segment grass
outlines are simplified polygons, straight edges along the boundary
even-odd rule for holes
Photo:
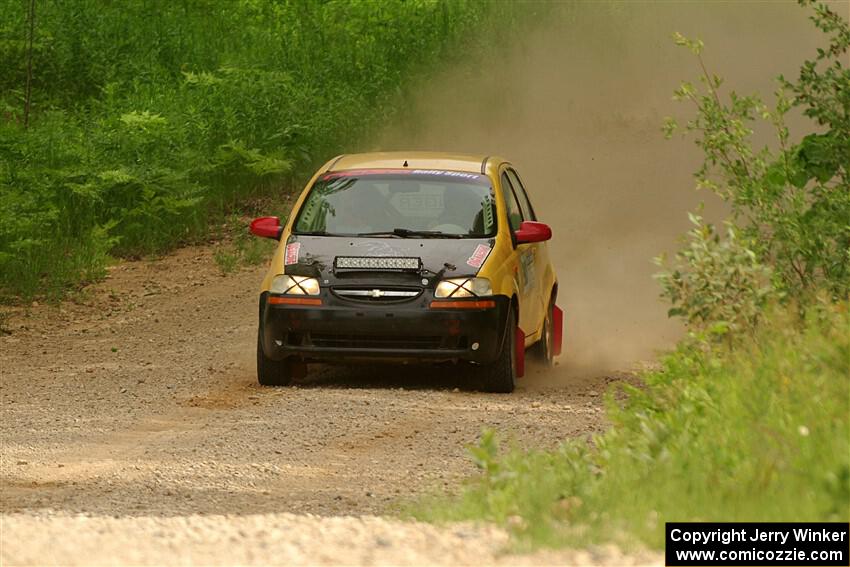
[[[232,214],[222,228],[222,240],[217,246],[213,254],[214,261],[223,274],[231,273],[244,266],[251,266],[260,264],[269,260],[273,253],[277,242],[267,239],[254,237],[246,228],[251,220],[247,217],[242,217],[238,215]],[[281,217],[284,223],[286,217]]]
[[[259,265],[270,260],[278,243],[272,240],[253,236],[248,229],[251,220],[258,216],[278,216],[282,224],[286,222],[291,199],[287,198],[279,199],[266,198],[243,203],[241,214],[231,213],[223,221],[212,228],[212,236],[216,243],[212,258],[223,275],[231,273],[243,267]]]
[[[662,369],[644,375],[644,388],[621,386],[626,397],[607,394],[611,430],[591,440],[568,440],[557,451],[500,450],[495,434],[488,430],[471,453],[482,474],[470,480],[458,497],[437,496],[418,503],[411,511],[417,518],[438,521],[484,518],[509,526],[521,544],[531,546],[559,546],[612,540],[626,546],[637,543],[659,549],[663,547],[665,521],[843,521],[850,519],[850,316],[847,303],[814,308],[802,322],[790,313],[777,310],[755,335],[731,347],[692,338],[663,359]]]

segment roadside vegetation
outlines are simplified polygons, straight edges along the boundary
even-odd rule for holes
[[[690,340],[664,359],[660,370],[644,374],[644,388],[621,387],[625,401],[619,392],[608,392],[609,431],[587,444],[580,441],[564,443],[556,452],[511,450],[501,451],[493,430],[485,432],[479,445],[470,449],[482,475],[472,481],[457,500],[428,501],[415,514],[429,520],[487,519],[508,525],[524,544],[556,546],[613,540],[627,547],[639,542],[657,548],[663,547],[665,521],[847,521],[850,475],[848,456],[848,374],[850,317],[845,307],[819,306],[802,322],[779,310],[755,334],[731,347]]]
[[[387,0],[379,2],[265,2],[218,0],[107,2],[97,0],[0,0],[0,298],[59,297],[74,287],[102,276],[111,256],[135,257],[160,253],[181,244],[208,237],[232,212],[246,209],[260,197],[278,197],[298,183],[321,162],[342,151],[351,151],[398,108],[406,83],[449,56],[487,40],[491,28],[509,29],[529,12],[506,3],[477,0]],[[226,270],[231,260],[223,256],[220,263]]]
[[[457,498],[436,498],[419,504],[413,515],[432,520],[487,519],[508,525],[525,545],[563,545],[604,540],[663,548],[665,521],[848,521],[850,513],[850,199],[850,71],[846,67],[850,34],[847,20],[824,5],[801,1],[827,42],[793,79],[780,77],[772,105],[755,95],[740,95],[724,87],[722,80],[702,63],[702,42],[676,34],[673,41],[694,53],[700,80],[683,83],[674,96],[694,106],[695,116],[684,126],[669,120],[664,129],[671,137],[678,129],[694,136],[706,159],[696,175],[698,185],[713,192],[729,204],[733,214],[721,228],[706,223],[697,212],[690,215],[694,226],[673,258],[658,257],[659,281],[673,317],[683,318],[689,331],[676,350],[662,358],[660,368],[644,374],[642,388],[620,386],[607,394],[611,430],[589,441],[568,441],[554,452],[501,449],[497,433],[487,430],[471,453],[480,470]],[[785,116],[794,110],[811,119],[811,133],[795,139],[785,125]],[[753,131],[767,126],[776,133],[775,145],[754,148]]]

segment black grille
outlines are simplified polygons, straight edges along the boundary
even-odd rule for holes
[[[402,287],[380,288],[362,287],[358,288],[340,287],[336,287],[331,289],[334,294],[342,298],[350,301],[373,302],[402,302],[411,300],[417,298],[422,292],[421,288]]]

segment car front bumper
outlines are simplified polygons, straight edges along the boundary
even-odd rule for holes
[[[308,361],[385,360],[418,362],[467,361],[484,364],[496,361],[502,344],[511,300],[504,296],[491,297],[495,307],[475,309],[434,309],[429,307],[431,300],[421,297],[416,300],[384,304],[346,301],[323,290],[322,305],[281,305],[268,303],[268,292],[260,296],[260,335],[266,357],[278,360],[292,356]]]

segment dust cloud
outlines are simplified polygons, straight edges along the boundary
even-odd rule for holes
[[[544,23],[488,58],[440,72],[418,85],[407,109],[371,149],[428,149],[504,156],[516,165],[527,186],[540,218],[551,225],[555,236],[549,247],[560,281],[559,303],[565,311],[565,350],[559,375],[572,376],[627,368],[672,345],[683,329],[668,317],[652,274],[657,271],[651,260],[662,251],[675,249],[678,236],[688,229],[687,212],[705,201],[707,217],[721,219],[723,209],[712,194],[695,191],[692,174],[700,166],[700,153],[691,139],[664,140],[660,129],[664,116],[674,116],[684,123],[693,109],[670,98],[681,80],[697,80],[699,69],[695,57],[669,39],[674,30],[706,41],[704,56],[710,71],[725,77],[727,87],[742,93],[758,92],[771,101],[779,73],[795,78],[800,62],[812,56],[822,37],[807,20],[808,12],[792,2],[711,2],[590,2],[558,4]]]

